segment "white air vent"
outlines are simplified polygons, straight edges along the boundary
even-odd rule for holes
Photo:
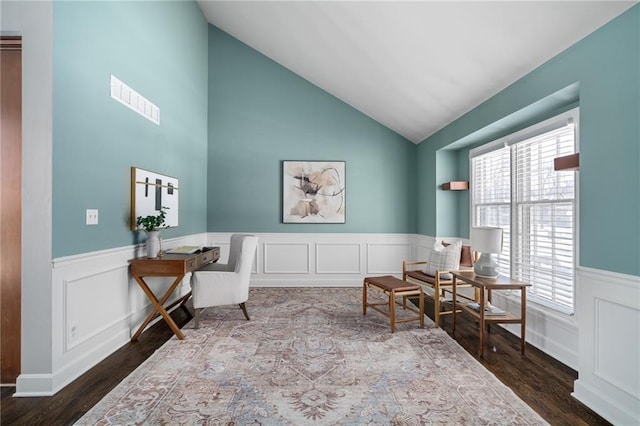
[[[111,74],[111,80],[110,84],[111,88],[111,97],[115,100],[121,103],[158,125],[161,123],[159,118],[160,112],[159,108],[120,80]]]

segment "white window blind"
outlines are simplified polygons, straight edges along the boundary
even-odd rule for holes
[[[575,172],[554,172],[553,163],[554,158],[574,153],[576,149],[575,121],[559,126],[549,126],[547,122],[539,125],[539,133],[529,127],[527,139],[513,138],[517,143],[481,154],[471,158],[472,178],[472,223],[476,226],[498,226],[504,229],[504,249],[498,260],[502,271],[509,271],[512,277],[532,284],[528,292],[532,300],[564,312],[572,313],[574,305],[575,237],[575,215],[576,211],[575,188]]]
[[[474,226],[494,226],[503,228],[503,251],[498,258],[499,267],[503,271],[510,271],[511,229],[511,171],[510,148],[504,147],[475,158],[472,162],[472,189]]]

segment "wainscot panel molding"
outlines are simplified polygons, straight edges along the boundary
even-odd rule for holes
[[[259,239],[255,268],[251,280],[251,287],[360,287],[365,276],[370,275],[394,275],[401,278],[402,260],[411,259],[416,236],[407,234],[331,234],[293,233],[289,234],[271,233],[256,233]],[[208,245],[221,246],[221,263],[226,261],[231,233],[208,233]]]
[[[263,242],[263,274],[309,274],[311,271],[311,244],[304,242]]]
[[[357,243],[316,243],[316,272],[319,274],[339,274],[343,273],[352,274],[362,274],[361,261],[361,245]]]
[[[580,357],[578,371],[579,379],[574,382],[573,396],[613,424],[640,424],[640,277],[581,267],[578,272],[577,314],[580,322],[579,339]]]
[[[411,258],[411,245],[409,241],[405,243],[369,243],[366,245],[367,261],[367,275],[379,275],[396,274],[401,273],[401,266],[403,261]]]
[[[145,256],[143,244],[57,258],[52,261],[52,274],[53,312],[52,317],[53,355],[52,375],[34,374],[21,374],[18,378],[16,396],[47,396],[52,395],[128,342],[132,334],[152,309],[151,305],[135,281],[130,276],[128,262],[131,258]],[[205,245],[206,233],[164,240],[164,249],[182,245]],[[148,281],[155,292],[162,292],[172,283],[170,278],[159,278]],[[190,291],[188,275],[174,295],[174,300]],[[157,318],[149,326],[161,319]]]

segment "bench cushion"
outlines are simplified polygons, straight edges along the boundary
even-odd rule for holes
[[[406,276],[422,282],[424,282],[428,284],[433,285],[435,284],[435,277],[428,275],[421,271],[415,270],[413,271],[408,271],[406,272]]]
[[[419,286],[414,284],[410,284],[404,281],[389,275],[390,276],[370,277],[365,278],[365,282],[369,283],[384,290],[390,291],[392,290],[396,292],[419,290],[420,288]]]

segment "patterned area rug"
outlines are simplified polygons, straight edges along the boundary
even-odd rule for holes
[[[185,340],[171,339],[76,423],[86,425],[160,424],[179,425],[205,424],[212,425],[387,425],[462,424],[483,425],[546,424],[544,420],[472,357],[442,330],[433,328],[433,322],[425,317],[425,329],[420,329],[416,321],[398,324],[394,334],[390,333],[388,318],[369,308],[366,316],[362,315],[360,288],[261,288],[251,290],[247,304],[252,320],[247,322],[238,306],[209,308],[201,315],[201,329],[194,330],[191,323],[184,327]],[[398,317],[415,313],[397,308]],[[369,291],[370,299],[374,299],[377,292]]]

